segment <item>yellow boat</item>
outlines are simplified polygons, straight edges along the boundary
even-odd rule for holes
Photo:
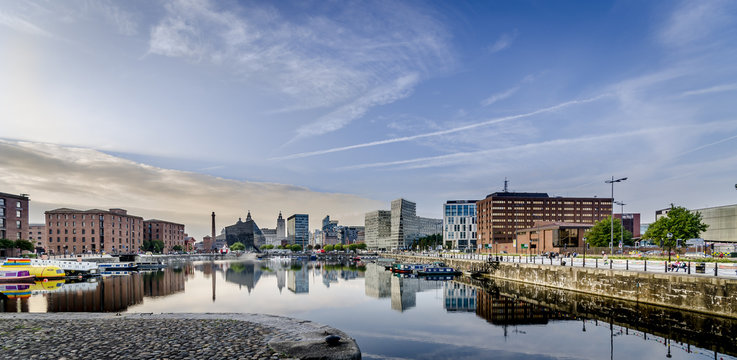
[[[65,274],[64,270],[56,266],[32,266],[29,259],[7,259],[0,267],[2,269],[25,270],[29,271],[29,273],[39,279],[44,278],[63,278]]]
[[[66,280],[45,280],[43,281],[37,281],[33,283],[0,284],[0,292],[10,299],[19,299],[28,298],[35,292],[40,292],[42,293],[55,291],[61,288],[65,281]]]

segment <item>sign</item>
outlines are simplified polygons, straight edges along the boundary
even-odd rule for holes
[[[521,249],[526,249],[528,248],[527,244],[522,244],[520,245]]]
[[[620,241],[618,245],[619,248],[621,249],[623,247],[623,243]]]

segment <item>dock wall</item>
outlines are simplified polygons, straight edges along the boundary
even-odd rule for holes
[[[490,271],[489,277],[573,291],[631,301],[733,318],[737,318],[737,280],[713,277],[679,274],[651,273],[632,271],[571,267],[552,265],[513,263],[500,263],[498,267]],[[390,255],[403,262],[426,263],[434,261],[442,261],[452,267],[466,271],[482,268],[483,262],[478,260],[435,258],[401,255]]]

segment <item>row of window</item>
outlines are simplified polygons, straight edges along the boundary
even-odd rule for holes
[[[96,239],[96,238],[91,236],[90,241],[95,243]],[[55,242],[61,242],[61,237],[57,237]],[[64,237],[64,242],[69,242],[69,237]],[[77,237],[72,237],[72,242],[77,242]],[[86,237],[81,237],[81,242],[86,242]],[[123,238],[118,238],[118,243],[122,243]],[[104,241],[104,237],[100,237],[100,242],[103,243]],[[115,238],[111,238],[111,242],[115,243]],[[139,240],[134,242],[139,244],[142,242]],[[53,238],[51,236],[50,238],[50,242],[53,242]],[[130,241],[132,240],[128,239],[126,241],[127,243],[132,242]]]
[[[4,198],[0,198],[0,207],[5,207],[5,200]],[[16,204],[16,208],[22,208],[22,204],[21,201],[17,201]]]

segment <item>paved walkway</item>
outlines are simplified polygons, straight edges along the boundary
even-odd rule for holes
[[[355,341],[339,330],[311,322],[276,316],[248,314],[123,314],[66,313],[62,314],[0,314],[0,359],[101,359],[105,358],[128,359],[256,359],[263,360],[293,358],[306,358],[304,351],[326,359],[347,359],[360,358],[360,352]],[[340,346],[330,347],[323,341],[326,334],[335,334],[342,337]]]

